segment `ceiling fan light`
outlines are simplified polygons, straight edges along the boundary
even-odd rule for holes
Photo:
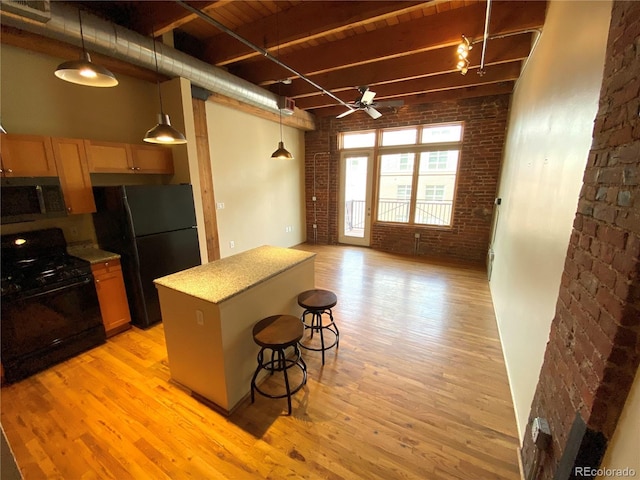
[[[147,131],[143,140],[148,143],[167,145],[175,145],[188,143],[185,136],[180,132],[171,126],[169,116],[162,113],[158,115],[158,125]]]
[[[76,60],[64,62],[58,66],[55,72],[55,76],[65,81],[76,84],[95,87],[112,87],[118,85],[118,81],[113,73],[107,69],[99,65],[92,63],[91,58],[88,52],[83,51],[79,60]]]
[[[272,153],[271,158],[273,159],[294,159],[293,155],[287,150],[285,149],[284,144],[281,140],[278,144],[278,146],[277,150]]]

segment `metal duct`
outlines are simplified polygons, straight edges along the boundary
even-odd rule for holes
[[[277,95],[229,73],[224,70],[206,63],[161,43],[157,43],[158,68],[161,73],[171,77],[182,77],[190,80],[194,85],[257,107],[273,113],[279,113]],[[122,60],[155,71],[153,40],[137,33],[83,11],[82,16],[83,33],[85,45],[88,51],[98,53]],[[51,2],[51,19],[45,24],[35,23],[26,19],[4,14],[0,17],[2,24],[75,45],[81,48],[81,40],[77,9],[68,5],[57,2]]]

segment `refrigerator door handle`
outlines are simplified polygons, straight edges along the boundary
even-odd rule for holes
[[[135,281],[137,284],[137,288],[138,292],[143,292],[144,290],[140,274],[140,262],[138,248],[135,239],[135,233],[132,214],[126,195],[123,198],[123,205],[126,213],[127,221],[129,224],[129,230],[132,234],[132,238],[130,240],[133,250],[133,260],[135,264]],[[142,306],[145,322],[148,318],[148,310],[145,302],[140,302],[141,308]]]
[[[132,214],[126,195],[123,199],[123,205],[126,213],[127,221],[129,225],[129,230],[132,234],[131,240],[135,240],[135,233],[133,221]],[[132,241],[133,253],[134,260],[136,265],[136,268],[138,271],[140,266],[139,261],[139,254],[136,243],[135,241]]]

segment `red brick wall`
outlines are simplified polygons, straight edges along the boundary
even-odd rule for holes
[[[605,439],[611,439],[640,360],[640,134],[639,109],[640,80],[640,57],[637,52],[640,33],[640,2],[615,1],[613,6],[602,89],[594,130],[594,138],[586,169],[562,279],[556,310],[529,421],[538,416],[545,417],[549,422],[553,438],[551,450],[547,453],[540,478],[551,479],[561,471],[571,424],[578,413],[590,432]],[[529,425],[523,444],[523,458],[526,469],[532,464],[534,454]],[[601,457],[593,460],[599,464]]]
[[[372,230],[371,247],[406,254],[415,254],[415,233],[420,233],[420,245],[417,253],[421,255],[445,257],[484,262],[488,249],[494,201],[497,189],[508,116],[509,94],[450,102],[405,106],[395,112],[387,111],[376,121],[361,111],[341,119],[326,117],[318,119],[316,131],[306,132],[306,200],[308,241],[314,242],[313,222],[316,218],[318,243],[336,244],[338,237],[338,207],[339,153],[337,149],[337,135],[342,132],[460,121],[464,121],[464,136],[460,160],[452,228],[416,227],[374,223]],[[315,186],[316,198],[314,215],[313,189],[314,155],[315,159]],[[332,152],[328,156],[318,152]]]

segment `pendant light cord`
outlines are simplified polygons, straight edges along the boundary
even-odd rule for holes
[[[279,23],[278,19],[279,17],[278,15],[279,11],[277,8],[276,13],[276,26],[277,48],[276,54],[279,61],[280,55],[279,29]],[[282,114],[282,106],[278,105],[279,114],[280,132],[280,142],[283,143],[283,137]],[[282,102],[281,89],[282,82],[280,80],[278,83],[278,103]]]
[[[81,9],[78,9],[79,23],[81,39],[82,49],[84,54],[85,53],[86,54],[85,42],[84,41],[83,31],[81,15]]]
[[[164,115],[161,91],[159,77],[159,71],[156,46],[156,41],[154,36],[155,28],[155,21],[154,23],[155,18],[152,13],[152,26],[151,39],[152,37],[154,55],[156,74],[156,80],[159,98],[160,108],[160,115]]]

